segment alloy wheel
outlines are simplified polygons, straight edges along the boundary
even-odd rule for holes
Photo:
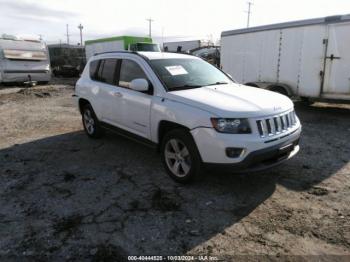
[[[84,124],[87,132],[91,135],[94,133],[95,129],[95,122],[92,116],[92,114],[90,110],[88,109],[86,109],[83,115]]]
[[[184,143],[180,140],[175,138],[173,138],[168,141],[167,142],[165,146],[165,150],[164,154],[166,163],[168,167],[174,175],[178,177],[182,177],[186,176],[189,172],[191,168],[191,159],[190,154],[187,148]]]

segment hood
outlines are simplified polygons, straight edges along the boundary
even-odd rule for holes
[[[270,91],[253,87],[236,84],[230,84],[228,85],[220,85],[184,90],[170,92],[166,93],[166,98],[182,103],[199,108],[212,113],[220,117],[238,117],[242,118],[251,117],[258,117],[277,114],[289,110],[293,108],[293,103],[289,98],[283,95]]]

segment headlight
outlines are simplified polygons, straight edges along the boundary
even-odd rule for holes
[[[223,133],[240,134],[249,134],[251,133],[251,129],[249,123],[247,119],[241,119],[237,118],[233,119],[223,118],[211,118],[211,121],[214,128],[219,132]]]

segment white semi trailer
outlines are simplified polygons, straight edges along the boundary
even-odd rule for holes
[[[238,82],[248,85],[273,90],[291,96],[298,96],[305,100],[333,100],[350,101],[350,15],[343,15],[284,23],[222,32],[221,39],[221,65],[223,70],[233,76]]]
[[[46,44],[36,40],[26,40],[8,36],[2,36],[0,39],[0,83],[16,83],[31,82],[46,83],[50,81],[51,75],[49,56]]]

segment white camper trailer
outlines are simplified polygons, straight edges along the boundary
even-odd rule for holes
[[[270,25],[222,32],[221,38],[221,65],[223,70],[233,76],[239,83],[274,90],[291,96],[296,95],[306,100],[335,100],[350,101],[350,15],[344,15]]]
[[[11,83],[16,82],[20,83],[27,82],[34,82],[45,83],[49,81],[51,77],[49,56],[46,45],[40,41],[32,40],[26,40],[18,39],[15,37],[4,36],[0,38],[0,83]]]

